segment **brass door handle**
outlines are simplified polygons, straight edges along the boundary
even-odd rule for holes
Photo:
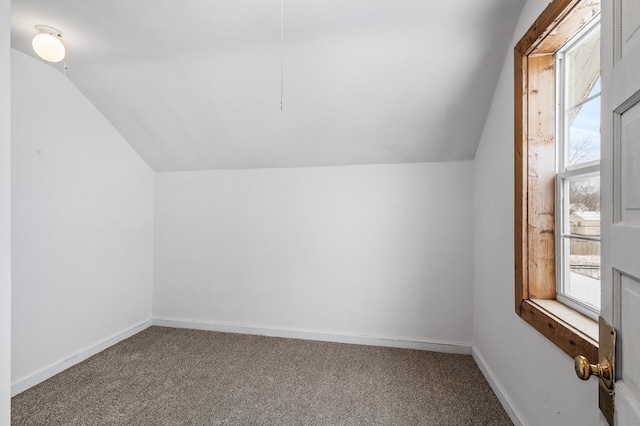
[[[578,377],[583,380],[588,380],[592,374],[602,379],[605,385],[609,388],[612,386],[613,381],[611,364],[607,357],[602,357],[599,364],[590,364],[586,357],[582,356],[577,356],[575,359],[575,370]]]

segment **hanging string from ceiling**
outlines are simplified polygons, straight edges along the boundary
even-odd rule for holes
[[[284,82],[284,39],[283,35],[284,19],[283,8],[284,4],[284,0],[281,0],[280,4],[281,8],[280,19],[280,50],[281,56],[280,60],[281,64],[280,71],[281,88],[280,93],[281,97],[280,101],[281,111],[283,110],[283,104]]]

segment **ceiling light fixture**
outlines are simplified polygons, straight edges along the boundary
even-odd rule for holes
[[[49,62],[61,62],[65,57],[66,52],[60,31],[52,27],[44,25],[36,25],[35,28],[39,33],[33,38],[32,45],[35,52],[43,59]]]

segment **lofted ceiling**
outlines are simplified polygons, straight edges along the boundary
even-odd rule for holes
[[[82,0],[12,0],[12,47],[33,56],[31,41],[38,23],[60,29],[68,51],[68,76],[155,171],[374,164],[463,160],[473,159],[514,27],[525,0],[350,0],[284,0],[284,44],[280,45],[281,0]],[[282,53],[284,68],[284,110],[280,110]]]

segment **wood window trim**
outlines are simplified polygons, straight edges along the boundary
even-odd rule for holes
[[[582,354],[589,359],[598,359],[598,334],[596,322],[568,308],[556,301],[555,244],[555,53],[575,34],[600,12],[600,0],[553,0],[538,18],[514,48],[515,150],[515,309],[517,314],[572,358]]]

